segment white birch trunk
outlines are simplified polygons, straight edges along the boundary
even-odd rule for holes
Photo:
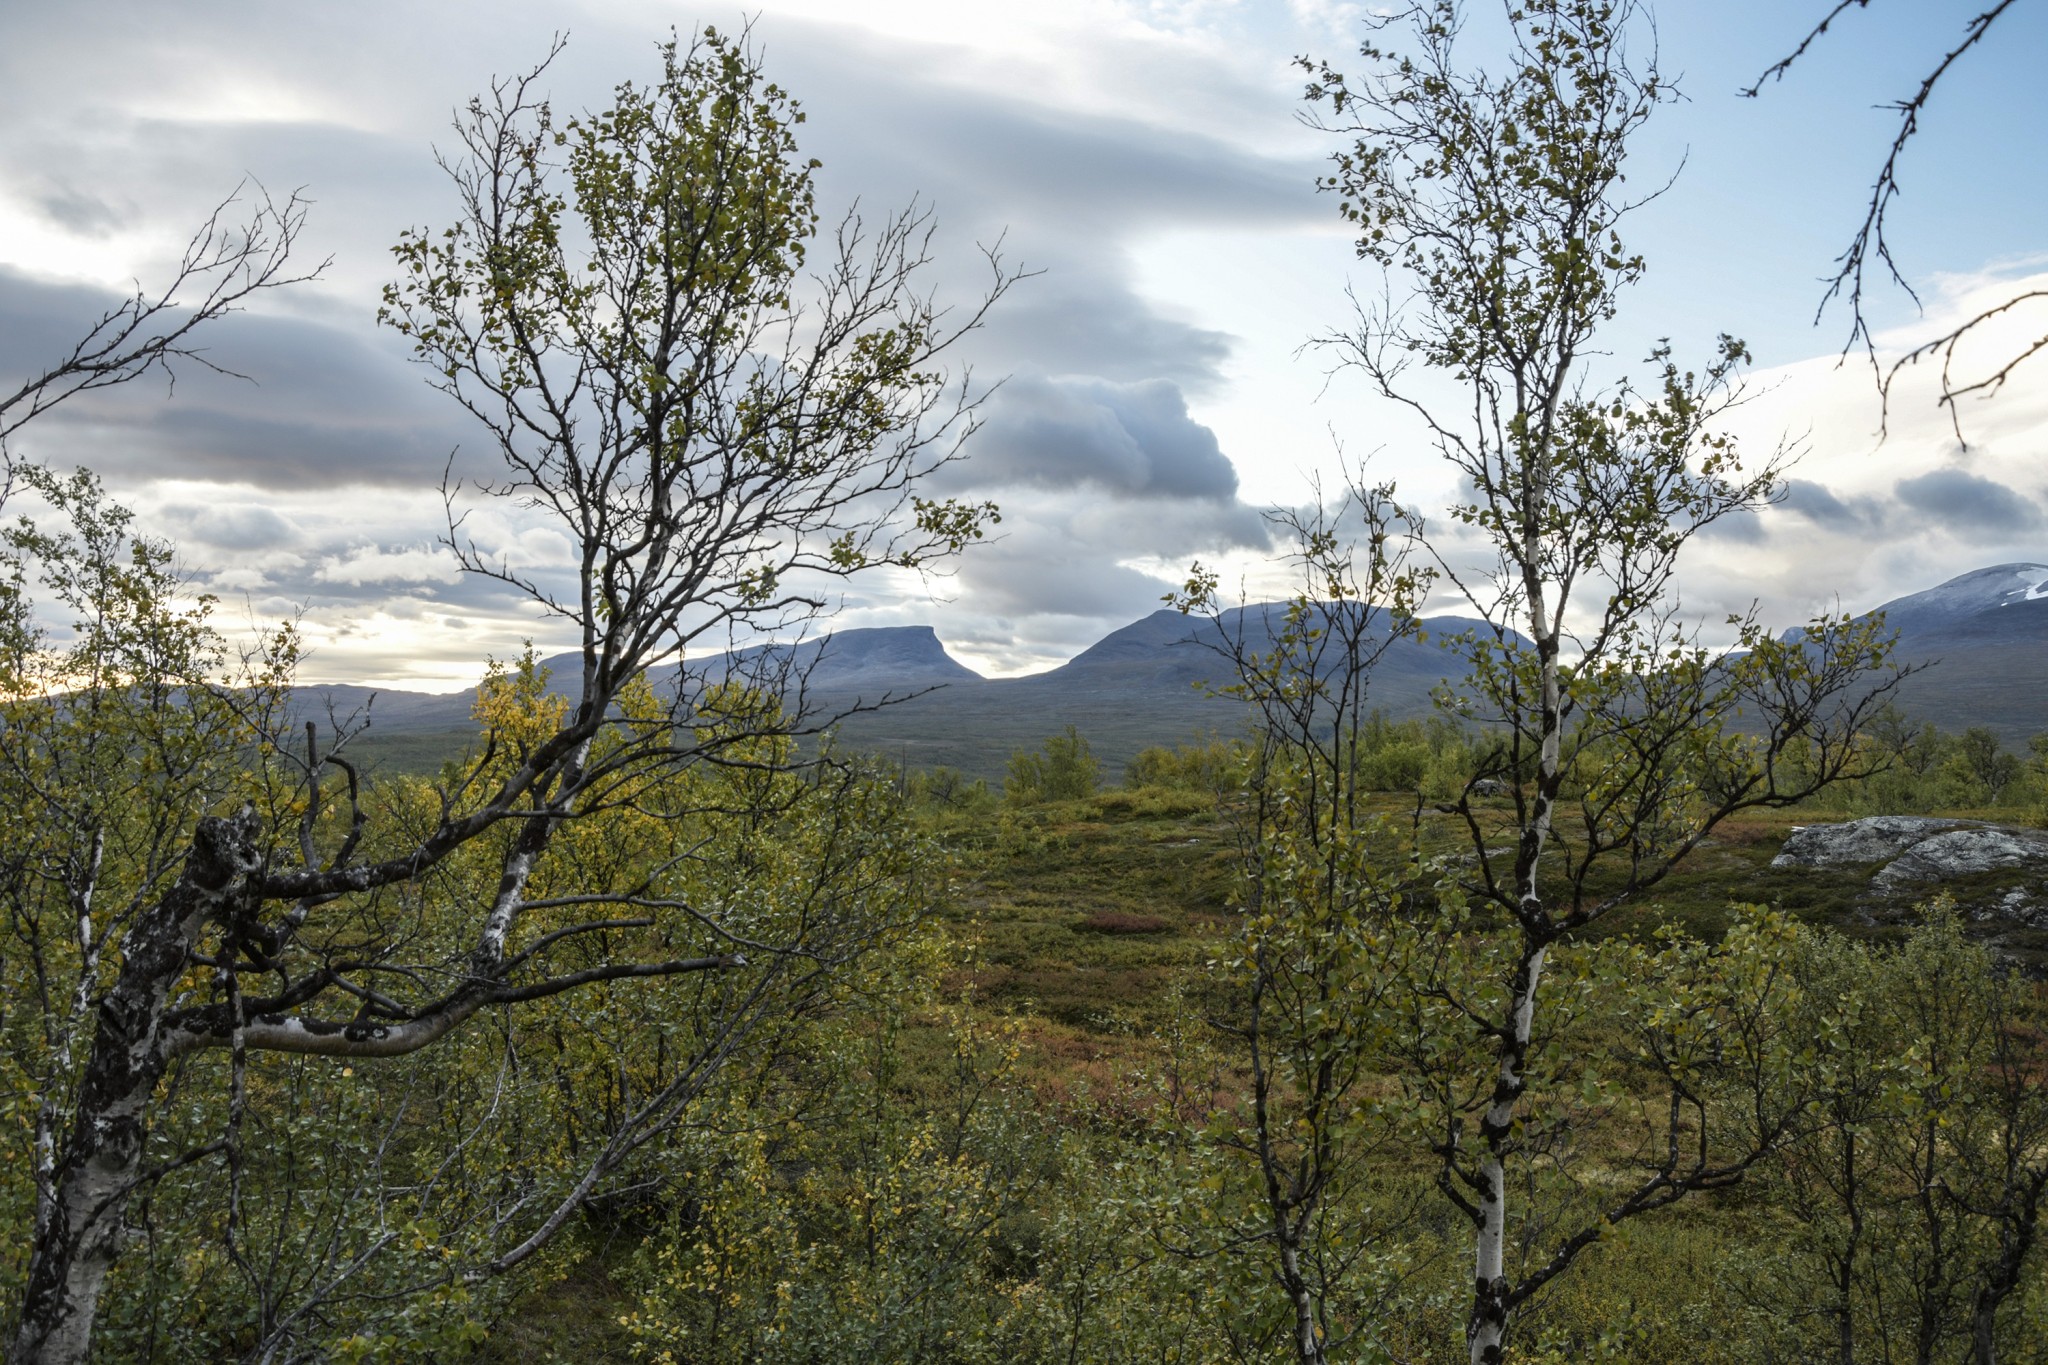
[[[1541,698],[1538,759],[1534,798],[1518,854],[1516,890],[1523,951],[1510,991],[1504,1036],[1498,1040],[1496,1084],[1480,1125],[1480,1207],[1474,1259],[1474,1296],[1466,1334],[1471,1365],[1498,1365],[1502,1361],[1512,1286],[1506,1277],[1507,1207],[1506,1159],[1526,1082],[1524,1070],[1533,1035],[1534,1012],[1548,949],[1538,882],[1540,861],[1552,820],[1552,802],[1561,770],[1562,700],[1558,666],[1559,628],[1552,620],[1540,568],[1540,546],[1532,529],[1524,533],[1520,556],[1532,637],[1539,649]],[[1548,500],[1541,475],[1532,494],[1538,508]]]

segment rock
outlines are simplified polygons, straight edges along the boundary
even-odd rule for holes
[[[2032,976],[2048,975],[2048,831],[2005,827],[1978,821],[1907,816],[1881,816],[1829,825],[1795,828],[1772,863],[1773,867],[1807,870],[1861,884],[1853,913],[1863,925],[1902,926],[1918,920],[1918,907],[1947,894],[1971,924],[1974,935]]]
[[[1892,859],[1932,836],[1977,825],[1978,822],[1915,816],[1874,816],[1839,824],[1796,827],[1786,840],[1771,866],[1820,869],[1877,863]]]
[[[2048,875],[2048,835],[1990,827],[1955,829],[1925,837],[1907,847],[1871,881],[1872,889],[1886,895],[1919,890],[1922,885],[2003,869],[2036,868]]]
[[[2048,901],[2023,889],[2015,889],[2007,892],[1996,901],[1973,911],[1969,917],[1976,921],[2005,921],[2024,925],[2033,929],[2048,929]]]

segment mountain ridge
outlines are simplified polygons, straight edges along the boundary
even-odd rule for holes
[[[709,679],[802,680],[806,696],[827,712],[896,701],[846,718],[839,729],[844,743],[888,753],[914,767],[947,764],[980,776],[999,777],[1009,753],[1074,723],[1112,767],[1150,744],[1171,744],[1208,732],[1238,733],[1247,721],[1242,702],[1213,695],[1203,684],[1230,681],[1230,663],[1218,650],[1232,637],[1253,650],[1269,649],[1284,603],[1260,603],[1229,609],[1217,622],[1162,609],[1119,627],[1057,666],[1024,676],[987,678],[952,657],[931,625],[853,627],[793,643],[757,645],[709,657],[691,669]],[[1950,730],[1985,724],[2014,746],[2048,726],[2048,563],[2021,561],[1980,568],[1886,603],[1858,619],[1882,613],[1899,638],[1895,658],[1919,668],[1901,687],[1897,701],[1907,713]],[[371,716],[371,735],[453,755],[470,735],[474,688],[438,694],[337,684],[299,687],[295,704]],[[1428,641],[1400,640],[1386,650],[1374,675],[1370,701],[1398,719],[1430,712],[1430,689],[1458,671],[1441,643],[1445,635],[1481,624],[1468,618],[1438,615],[1421,621]],[[580,666],[579,655],[550,656],[555,691],[570,691]],[[672,664],[654,672],[657,685],[677,673]]]

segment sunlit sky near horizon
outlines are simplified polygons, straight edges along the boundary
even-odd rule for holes
[[[930,202],[940,223],[938,289],[967,298],[990,241],[1037,274],[1007,297],[962,357],[1004,384],[953,488],[1003,505],[1002,533],[929,591],[901,582],[851,590],[840,625],[932,624],[960,660],[991,675],[1047,668],[1150,609],[1196,558],[1259,595],[1273,586],[1259,513],[1362,459],[1426,512],[1454,494],[1409,424],[1304,344],[1347,323],[1346,289],[1379,290],[1314,181],[1336,142],[1300,124],[1302,52],[1342,62],[1357,47],[1363,6],[1335,0],[1047,0],[1029,5],[771,0],[749,8],[631,1],[327,5],[0,0],[0,385],[60,353],[128,280],[161,278],[194,224],[244,177],[315,200],[303,257],[334,259],[320,281],[269,296],[210,340],[254,385],[191,373],[73,402],[13,438],[17,456],[98,469],[237,619],[303,614],[309,678],[445,691],[475,679],[485,658],[569,641],[520,602],[457,573],[443,548],[439,476],[451,449],[483,442],[372,319],[399,229],[450,220],[454,196],[433,161],[456,105],[570,37],[544,81],[557,109],[600,106],[618,81],[652,79],[667,30],[751,25],[772,77],[799,96],[827,205]],[[1964,412],[1966,450],[1918,375],[1899,392],[1883,443],[1868,368],[1837,364],[1848,316],[1814,311],[1897,123],[1880,105],[1910,93],[1980,7],[1969,0],[1882,0],[1851,14],[1760,100],[1737,96],[1831,7],[1825,0],[1668,0],[1655,7],[1657,53],[1687,98],[1656,118],[1633,152],[1631,184],[1672,186],[1637,218],[1629,239],[1652,266],[1608,338],[1613,374],[1625,372],[1661,337],[1703,362],[1721,331],[1751,342],[1756,396],[1731,422],[1755,453],[1789,440],[1804,450],[1788,502],[1695,544],[1681,580],[1688,609],[1711,621],[1754,601],[1775,625],[1836,603],[1855,611],[2007,559],[2048,561],[2048,360]],[[2048,3],[2019,5],[1940,89],[1904,162],[1893,244],[1925,307],[1889,287],[1873,300],[1883,344],[1905,347],[1985,300],[2048,282],[2048,92],[2034,70],[2048,47]],[[498,506],[471,525],[516,561],[547,566],[566,543]],[[1985,343],[2012,346],[2048,331],[2036,312]],[[1497,6],[1474,0],[1474,55]]]

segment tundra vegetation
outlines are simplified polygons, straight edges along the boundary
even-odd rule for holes
[[[287,719],[293,632],[235,650],[153,540],[90,477],[10,463],[19,518],[0,541],[0,1058],[8,1237],[0,1261],[13,1360],[975,1362],[2026,1360],[2048,1336],[2040,1209],[2048,1188],[2048,1013],[2038,984],[1938,896],[1888,930],[1858,919],[1854,894],[1768,865],[1790,821],[1934,809],[2048,823],[2048,738],[2016,757],[1981,732],[1946,737],[1894,713],[1882,630],[1828,619],[1789,639],[1734,621],[1743,651],[1713,650],[1680,624],[1676,561],[1693,532],[1771,496],[1773,462],[1747,466],[1712,421],[1739,393],[1739,342],[1689,371],[1660,350],[1643,378],[1605,377],[1597,336],[1644,265],[1620,241],[1625,142],[1672,90],[1629,58],[1630,4],[1534,0],[1509,11],[1512,61],[1497,75],[1459,65],[1457,6],[1426,3],[1377,27],[1360,76],[1312,68],[1313,109],[1345,138],[1333,180],[1368,257],[1413,295],[1334,340],[1349,365],[1400,402],[1410,366],[1446,372],[1467,401],[1416,409],[1473,496],[1441,532],[1366,479],[1275,521],[1300,577],[1255,633],[1198,566],[1176,602],[1221,628],[1216,687],[1245,703],[1245,731],[1140,753],[1114,787],[1072,726],[1014,757],[1001,793],[946,770],[909,774],[834,748],[798,677],[647,673],[736,634],[800,631],[844,576],[928,567],[977,537],[993,509],[923,499],[918,481],[957,454],[977,393],[934,359],[979,313],[948,320],[915,285],[927,238],[918,213],[819,233],[795,107],[742,42],[707,34],[602,112],[557,122],[527,76],[473,103],[460,123],[455,226],[405,235],[384,315],[491,437],[501,492],[559,520],[581,562],[567,587],[491,558],[461,538],[463,488],[448,488],[455,549],[580,632],[578,676],[550,679],[530,656],[494,666],[476,696],[477,743],[433,780],[379,778],[350,759],[348,725]],[[1393,723],[1371,708],[1373,665],[1445,582],[1479,618],[1434,720]],[[139,330],[57,366],[25,411],[140,372],[186,353],[138,297]],[[291,208],[193,269],[220,309],[285,278]]]

